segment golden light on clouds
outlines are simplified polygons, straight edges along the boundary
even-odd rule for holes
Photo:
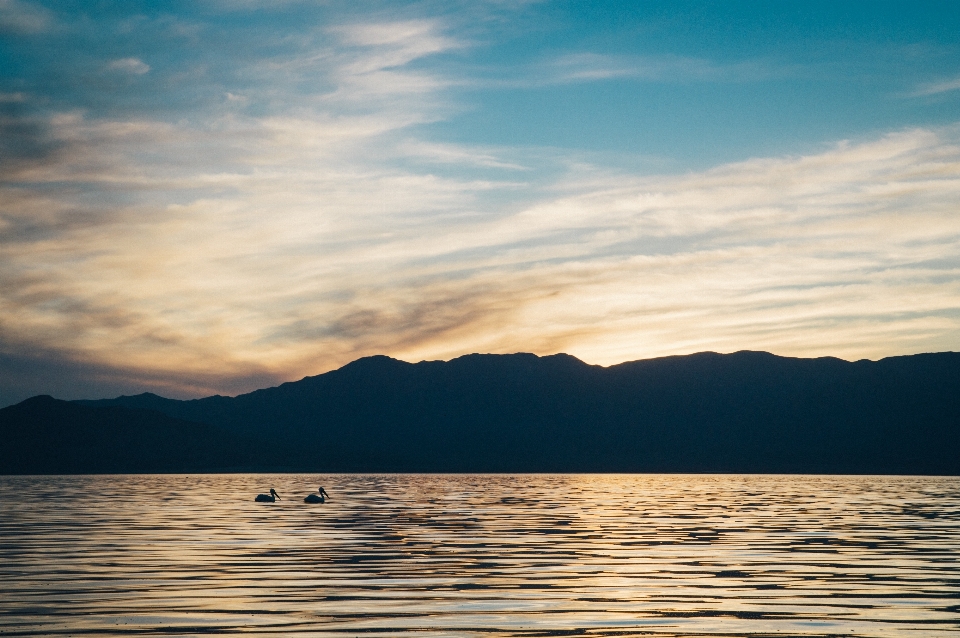
[[[447,358],[470,352],[566,352],[597,364],[706,350],[762,349],[785,355],[857,358],[956,349],[960,336],[960,130],[955,126],[912,128],[827,146],[804,155],[753,159],[680,174],[640,175],[561,149],[444,143],[418,137],[414,125],[438,121],[454,107],[448,75],[412,64],[426,56],[460,50],[466,44],[445,34],[436,20],[339,26],[321,31],[316,45],[297,56],[257,59],[244,70],[255,81],[245,91],[225,92],[217,108],[184,121],[66,111],[35,117],[38,151],[7,163],[1,187],[0,335],[5,354],[85,368],[87,374],[178,395],[236,392],[326,371],[363,355],[385,354],[408,360]],[[258,115],[247,110],[251,100],[275,100],[276,87],[316,77],[317,92],[302,88],[288,104]],[[146,78],[159,72],[137,56],[111,61],[111,68]]]

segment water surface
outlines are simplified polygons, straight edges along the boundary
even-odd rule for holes
[[[937,636],[960,635],[960,482],[959,478],[652,475],[197,475],[0,477],[0,636],[103,636],[220,634],[346,636]],[[333,496],[325,505],[304,505],[301,498],[321,485]],[[253,495],[275,487],[284,500],[271,504],[253,503]]]

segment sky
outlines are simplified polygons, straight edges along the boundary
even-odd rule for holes
[[[0,407],[40,393],[66,399],[108,397],[147,391],[178,398],[241,393],[332,370],[364,355],[383,354],[408,361],[447,359],[473,352],[567,353],[597,365],[703,351],[766,350],[783,356],[869,358],[960,349],[960,14],[954,2],[355,2],[208,0],[185,2],[0,0]]]

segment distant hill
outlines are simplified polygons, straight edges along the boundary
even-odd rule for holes
[[[150,394],[78,403],[84,407],[109,406],[152,410],[176,419],[213,426],[232,436],[266,440],[287,466],[319,471],[572,472],[699,472],[960,474],[960,353],[937,353],[850,362],[832,358],[800,359],[748,351],[725,355],[709,353],[636,361],[608,367],[590,366],[569,355],[469,355],[447,362],[406,363],[382,356],[360,359],[335,371],[232,398],[217,396],[181,402]]]
[[[268,448],[265,456],[261,444],[248,437],[238,438],[210,425],[188,422],[155,411],[117,406],[91,407],[54,399],[48,396],[39,396],[0,410],[0,474],[44,474],[230,471],[268,465],[272,457]]]

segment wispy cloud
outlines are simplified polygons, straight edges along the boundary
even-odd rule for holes
[[[541,82],[578,82],[604,80],[619,78],[633,78],[638,80],[668,82],[733,82],[754,81],[768,79],[779,73],[768,64],[758,61],[747,61],[735,63],[719,63],[706,59],[671,55],[641,56],[607,55],[594,53],[564,54],[540,66],[538,73]]]
[[[960,90],[960,77],[953,79],[920,85],[912,94],[915,97],[919,97],[928,96]]]
[[[421,57],[459,47],[456,40],[442,35],[438,20],[414,20],[353,24],[330,28],[331,32],[339,34],[345,44],[363,47],[388,47],[388,53],[377,55],[364,55],[367,64],[353,65],[352,70],[364,71],[402,65]]]
[[[21,0],[0,0],[0,33],[35,34],[45,32],[53,26],[54,21],[53,14],[47,9],[41,6]]]
[[[488,149],[451,144],[434,143],[412,139],[408,139],[398,144],[396,148],[403,155],[431,163],[464,165],[515,170],[527,170],[522,164],[505,160],[500,155],[506,150]]]
[[[151,67],[138,58],[131,57],[112,60],[107,66],[108,70],[118,71],[140,75],[147,74]]]

